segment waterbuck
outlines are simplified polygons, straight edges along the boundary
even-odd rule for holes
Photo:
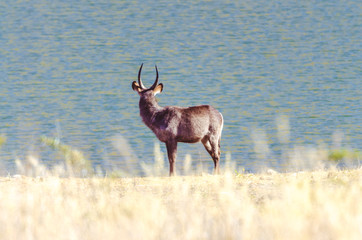
[[[146,88],[143,84],[141,79],[142,63],[138,73],[138,84],[135,80],[132,84],[132,89],[138,92],[140,99],[139,103],[140,115],[145,125],[151,129],[160,141],[165,143],[166,145],[170,167],[169,176],[175,175],[175,165],[178,142],[191,143],[202,142],[208,152],[211,156],[214,162],[214,174],[219,173],[220,145],[221,136],[223,125],[223,115],[210,105],[204,105],[188,107],[167,106],[163,107],[159,106],[156,100],[155,95],[163,91],[163,83],[158,84],[158,78],[159,76],[157,66],[155,66],[156,72],[156,80],[150,88]]]

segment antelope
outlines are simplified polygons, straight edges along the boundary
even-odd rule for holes
[[[202,142],[205,148],[212,158],[214,163],[214,174],[219,174],[220,147],[221,136],[223,125],[223,117],[221,113],[213,107],[209,105],[203,105],[188,107],[169,106],[163,107],[158,105],[155,95],[162,92],[163,88],[163,83],[158,84],[158,80],[159,76],[157,66],[155,64],[156,74],[156,80],[150,88],[146,88],[142,82],[141,77],[143,62],[139,69],[138,76],[138,83],[134,80],[132,84],[132,89],[138,93],[140,97],[139,103],[140,115],[145,125],[152,130],[158,139],[166,145],[169,163],[169,175],[172,176],[175,174],[175,165],[177,150],[177,142],[191,143]]]

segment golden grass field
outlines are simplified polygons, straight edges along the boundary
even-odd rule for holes
[[[156,177],[134,178],[89,178],[29,177],[21,176],[0,178],[0,239],[168,239],[357,239],[362,239],[362,168],[352,170],[328,170],[307,172],[279,173],[271,171],[263,174],[238,174],[225,173],[219,176],[208,175],[202,176]]]

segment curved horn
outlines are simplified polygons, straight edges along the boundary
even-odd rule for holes
[[[157,65],[155,65],[156,73],[156,79],[154,83],[151,87],[150,89],[154,89],[157,85],[158,83],[158,79],[159,75],[158,72]]]
[[[139,85],[142,89],[146,89],[142,82],[141,77],[141,70],[142,72],[143,63],[142,63],[139,70],[138,75],[138,81]]]

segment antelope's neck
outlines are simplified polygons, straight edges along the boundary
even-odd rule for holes
[[[152,122],[156,114],[162,110],[162,106],[161,108],[153,97],[153,99],[145,99],[141,98],[139,104],[140,112],[140,116],[141,116],[143,121],[147,126],[151,128]]]

